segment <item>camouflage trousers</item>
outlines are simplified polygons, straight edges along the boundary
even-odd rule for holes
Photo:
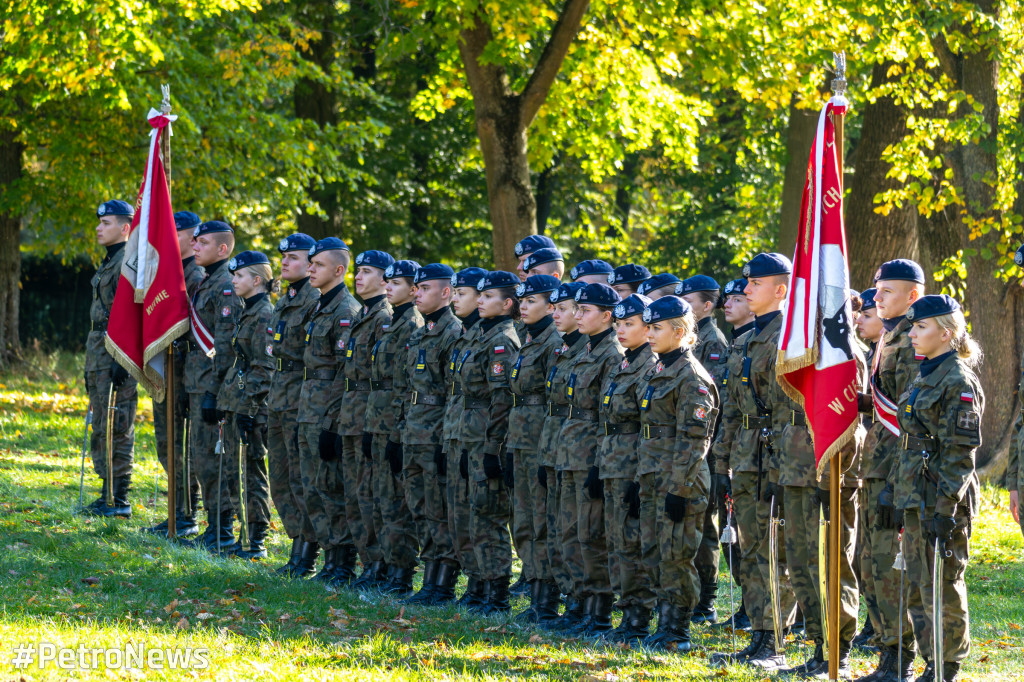
[[[1024,533],[1024,478],[1022,478],[1018,486],[1018,513],[1019,523],[1022,533]]]
[[[620,595],[617,607],[621,609],[640,605],[653,599],[651,587],[646,579],[642,561],[642,544],[639,513],[635,516],[629,515],[629,506],[625,499],[626,492],[633,483],[632,479],[609,478],[604,480],[606,534],[609,542],[611,559],[609,563],[612,588],[615,593]]]
[[[553,467],[544,466],[547,481],[545,506],[546,528],[545,552],[547,559],[547,566],[550,572],[549,580],[554,580],[563,594],[573,594],[573,579],[569,569],[568,563],[565,559],[561,521],[559,513],[563,482],[563,474]],[[575,537],[575,528],[573,533]]]
[[[903,618],[903,631],[902,648],[909,650],[915,649],[912,625],[908,613],[911,595],[909,581],[905,580],[903,597],[904,610],[900,613],[900,573],[893,569],[894,559],[899,550],[899,530],[878,528],[878,515],[877,498],[886,485],[885,479],[866,479],[862,491],[866,504],[862,507],[861,522],[864,528],[864,544],[862,548],[862,576],[865,582],[864,591],[868,596],[869,604],[873,601],[876,607],[875,612],[867,611],[875,632],[874,644],[895,648],[899,643],[899,620]]]
[[[665,498],[668,491],[667,479],[663,473],[649,473],[640,476],[640,525],[642,552],[642,562],[651,593],[643,602],[644,607],[653,610],[659,602],[667,602],[685,611],[692,611],[699,599],[700,579],[694,562],[703,532],[703,520],[707,506],[706,497],[687,500],[684,516],[681,522],[672,522],[665,513]]]
[[[438,470],[435,455],[439,447],[431,444],[405,445],[404,452],[404,481],[406,504],[416,524],[421,558],[424,562],[443,560],[451,564],[458,563],[448,526],[446,495],[448,472],[446,466],[443,476]]]
[[[539,484],[537,473],[539,462],[539,455],[535,450],[525,449],[510,449],[513,468],[514,487],[512,492],[513,498],[513,517],[511,526],[513,546],[522,563],[522,577],[529,582],[540,577],[541,571],[538,565],[538,553],[535,547],[535,535],[534,522],[537,515],[536,508],[539,495],[543,490]]]
[[[511,539],[508,527],[511,516],[511,499],[503,478],[485,479],[483,465],[484,449],[492,444],[484,442],[466,443],[469,457],[470,505],[469,532],[481,580],[494,580],[511,575],[512,553]]]
[[[483,577],[483,573],[478,566],[470,530],[470,483],[468,478],[463,477],[460,468],[463,450],[460,441],[453,439],[448,441],[446,454],[448,471],[446,491],[446,505],[448,517],[448,529],[457,561],[461,566],[464,573],[470,578],[479,579]]]
[[[175,404],[173,411],[174,425],[172,429],[175,464],[176,507],[179,512],[193,514],[199,497],[199,482],[191,468],[186,472],[184,465],[187,455],[184,448],[184,428],[186,419],[180,408]],[[168,423],[166,402],[153,402],[154,428],[158,461],[167,473]],[[184,483],[187,472],[189,483],[188,487],[189,495],[185,494]],[[175,389],[176,395],[182,395],[179,385]]]
[[[873,592],[868,592],[869,564],[864,558],[866,551],[868,532],[864,521],[865,511],[869,502],[866,487],[858,489],[858,510],[859,508],[856,548],[854,554],[853,568],[858,581],[859,592],[867,613],[866,622],[873,625],[879,622],[878,608],[877,601]]]
[[[306,513],[303,501],[304,491],[301,473],[299,447],[299,425],[297,421],[297,411],[284,411],[270,410],[268,417],[267,431],[268,453],[268,462],[271,497],[281,519],[285,531],[289,538],[316,537]]]
[[[403,471],[393,476],[388,458],[385,453],[389,434],[373,434],[373,476],[374,496],[373,505],[375,522],[379,518],[378,536],[386,564],[404,569],[411,569],[417,566],[419,547],[417,525],[406,503]]]
[[[305,510],[314,534],[314,538],[303,538],[308,541],[316,542],[326,549],[352,543],[352,537],[344,517],[346,488],[344,475],[343,458],[328,462],[322,460],[319,455],[319,440],[321,429],[319,424],[301,423],[299,427],[300,468],[303,484]]]
[[[785,486],[784,491],[784,517],[786,521],[785,544],[792,586],[804,618],[807,638],[818,644],[825,642],[821,613],[822,600],[819,590],[819,505],[815,497],[815,487]],[[859,602],[858,588],[852,565],[857,519],[857,488],[845,488],[841,490],[840,581],[840,645],[849,645],[856,631]]]
[[[364,567],[376,561],[383,561],[383,557],[376,533],[376,529],[373,525],[367,526],[364,522],[360,494],[360,488],[365,478],[366,484],[372,492],[372,459],[367,460],[362,451],[362,435],[346,436],[342,438],[343,444],[341,460],[342,478],[345,490],[343,507],[338,510],[341,520],[346,526]]]
[[[587,488],[583,486],[588,472],[574,472],[573,478],[578,484],[576,488],[576,515],[583,570],[582,585],[582,593],[588,595],[606,595],[614,597],[611,580],[605,513],[605,500],[603,491],[598,499],[592,498]]]
[[[241,436],[235,423],[235,414],[228,411],[224,426],[227,440],[236,443],[236,450],[225,452],[225,458],[232,458],[234,462],[232,470],[234,475],[229,488],[233,507],[240,522],[242,505],[244,505],[248,525],[259,524],[269,525],[271,512],[270,507],[270,496],[266,452],[267,425],[262,416],[258,418],[251,434],[243,458]],[[244,478],[245,500],[241,499],[241,484]]]
[[[964,575],[969,558],[970,521],[966,513],[958,508],[955,517],[957,524],[950,540],[946,541],[945,548],[950,555],[944,558],[942,593],[943,603],[942,624],[943,662],[961,662],[969,655],[971,647],[967,590]],[[922,655],[927,661],[933,661],[933,649],[932,645],[934,614],[932,609],[934,565],[934,541],[929,538],[925,524],[930,524],[934,513],[934,508],[926,508],[923,517],[917,509],[908,509],[905,513],[904,549],[907,565],[907,578],[919,595],[918,603],[920,608],[911,608],[914,633]]]
[[[131,476],[133,468],[135,429],[134,423],[137,409],[137,386],[134,380],[130,379],[116,392],[112,436],[112,478]],[[110,371],[90,371],[86,375],[86,385],[92,412],[92,425],[90,443],[90,452],[95,473],[102,479],[106,479],[108,474],[106,457],[107,413],[110,383]]]
[[[189,393],[190,415],[196,415],[190,426],[190,448],[191,468],[199,482],[207,517],[212,526],[221,511],[234,513],[233,501],[230,493],[232,480],[237,480],[237,442],[232,439],[232,430],[225,428],[220,424],[209,424],[201,419],[201,405],[204,397],[202,393]],[[218,440],[222,440],[223,456],[216,453]]]
[[[702,522],[702,532],[700,542],[694,562],[702,585],[716,586],[718,582],[720,563],[720,533],[718,523],[718,508],[709,500]],[[708,466],[706,459],[704,466]]]
[[[539,476],[540,466],[538,457],[537,465],[532,472],[527,472],[527,485],[533,496],[532,505],[532,521],[531,532],[533,579],[549,582],[555,581],[549,554],[548,497],[549,487],[555,486],[554,478],[547,478],[548,472],[546,467],[543,486]],[[517,487],[521,486],[517,477]]]
[[[557,475],[560,479],[557,512],[557,533],[553,538],[559,545],[559,556],[569,579],[569,590],[563,592],[575,598],[581,598],[583,594],[585,576],[582,545],[580,541],[579,514],[581,497],[584,493],[582,486],[586,472],[560,470]]]
[[[754,629],[767,631],[773,629],[773,616],[771,604],[769,527],[771,522],[769,503],[761,501],[758,494],[758,474],[741,472],[734,474],[732,485],[734,496],[741,554],[744,570],[742,581],[743,593],[743,602]],[[785,534],[779,525],[777,546],[779,602],[783,629],[795,621],[796,604],[786,564]]]

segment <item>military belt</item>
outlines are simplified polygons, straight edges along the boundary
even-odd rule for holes
[[[92,321],[90,329],[92,331],[107,332],[107,322],[100,322]]]
[[[328,369],[321,369],[311,370],[305,367],[303,376],[304,380],[333,380],[336,376],[338,370]]]
[[[665,438],[675,437],[676,433],[676,427],[672,426],[655,426],[643,424],[640,431],[641,435],[644,439]]]
[[[636,434],[640,432],[640,422],[631,421],[629,422],[603,422],[604,435],[617,435]]]
[[[547,402],[544,394],[525,395],[524,396],[512,393],[513,407],[526,406],[536,406],[543,405]]]
[[[463,405],[465,409],[486,409],[491,406],[490,399],[481,399],[465,396],[463,399]]]
[[[423,392],[413,391],[410,394],[410,403],[413,405],[422,405],[443,406],[446,402],[446,398],[444,395],[421,393]]]
[[[904,434],[902,440],[902,448],[914,451],[923,451],[929,453],[933,453],[937,451],[937,441],[931,436],[927,436],[921,437],[908,434]]]
[[[791,410],[790,421],[789,423],[794,426],[806,426],[806,415],[803,411]]]
[[[588,410],[576,407],[577,406],[570,406],[568,416],[569,419],[575,419],[592,422],[597,422],[599,419],[599,415],[597,410]]]
[[[549,401],[548,403],[548,416],[567,417],[569,412],[569,406],[565,405],[555,404]]]
[[[383,380],[370,380],[370,389],[374,391],[388,391],[392,390],[393,386],[393,380],[389,379]]]
[[[365,380],[360,381],[347,378],[345,380],[345,392],[362,391],[370,391],[370,382]]]
[[[748,430],[757,429],[770,426],[769,418],[744,414],[742,417],[742,422],[743,428]]]
[[[280,372],[300,371],[305,369],[303,364],[301,361],[293,360],[284,360],[278,357],[276,370]]]

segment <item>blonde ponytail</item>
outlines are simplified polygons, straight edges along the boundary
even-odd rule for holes
[[[950,344],[951,348],[966,365],[973,369],[981,365],[983,359],[983,351],[980,345],[971,336],[967,330],[966,320],[962,311],[958,310],[952,313],[935,317],[936,322],[941,328],[951,332],[951,339]]]

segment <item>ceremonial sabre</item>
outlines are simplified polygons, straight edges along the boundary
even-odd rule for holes
[[[827,592],[828,568],[826,547],[828,542],[829,522],[825,516],[823,508],[819,506],[818,559],[818,583],[820,614],[822,626],[823,642],[823,654],[824,660],[828,661],[829,643],[829,627],[827,605],[828,590]]]
[[[78,510],[81,511],[84,507],[84,474],[85,460],[88,449],[89,441],[89,431],[93,418],[92,406],[90,402],[85,418],[85,422],[83,444],[81,452],[80,483],[80,493]]]
[[[776,518],[775,514],[776,508],[776,499],[773,494],[770,502],[769,535],[769,582],[774,631],[776,639],[775,651],[779,651],[784,641],[781,614],[778,554],[778,528],[785,525],[785,520]]]
[[[953,553],[945,549],[945,541],[936,536],[934,556],[933,579],[933,659],[935,670],[935,682],[943,682],[943,628],[942,624],[944,559]]]
[[[105,441],[106,451],[105,455],[107,472],[107,489],[105,502],[108,507],[113,507],[114,502],[113,495],[113,437],[114,415],[116,408],[116,399],[117,393],[112,382],[109,385],[107,410],[106,419],[106,436]]]
[[[728,546],[728,561],[730,569],[729,591],[730,593],[730,605],[732,625],[732,653],[736,653],[735,631],[736,630],[734,592],[733,587],[735,579],[733,574],[734,568],[732,548],[736,541],[736,534],[731,524],[733,508],[733,501],[730,495],[725,495],[727,514],[726,523],[726,527],[721,535],[720,542]]]
[[[247,511],[246,505],[247,497],[245,484],[246,476],[246,460],[249,446],[248,439],[248,434],[240,432],[239,437],[239,500],[240,504],[239,515],[240,526],[239,543],[242,551],[248,546]]]
[[[904,586],[906,565],[903,550],[903,530],[901,530],[898,537],[899,549],[894,561],[893,569],[900,571],[900,588],[898,615],[899,613],[898,630],[897,659],[897,671],[902,671],[902,656],[903,650],[902,639],[903,635],[904,599]]]
[[[216,536],[214,542],[218,556],[220,554],[220,543],[221,523],[223,498],[222,481],[224,451],[223,436],[223,420],[219,422],[218,437],[215,448],[215,453],[218,457],[218,480],[217,493]]]

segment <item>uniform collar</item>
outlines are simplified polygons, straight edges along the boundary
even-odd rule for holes
[[[650,347],[649,343],[645,342],[645,343],[638,347],[632,350],[625,350],[624,358],[628,363],[632,364],[644,351]]]
[[[781,312],[779,309],[756,317],[754,323],[755,335],[760,334],[760,332],[766,329],[776,318],[780,316]]]
[[[708,316],[698,321],[697,325],[698,331],[703,331],[709,324],[713,324],[713,316]]]
[[[480,322],[481,331],[485,333],[489,331],[503,322],[511,320],[511,316],[503,315],[491,318],[481,319]]]
[[[731,333],[732,335],[732,339],[735,340],[748,331],[753,328],[755,323],[752,321],[738,327],[734,327]]]
[[[203,267],[204,268],[208,276],[212,276],[219,270],[224,266],[228,259],[224,259]]]
[[[288,288],[295,291],[297,296],[299,291],[301,291],[305,284],[310,280],[308,276],[299,280],[289,283]]]
[[[589,340],[590,345],[591,349],[595,348],[606,338],[612,334],[613,330],[611,327],[599,333],[594,335],[590,335]]]
[[[480,318],[478,309],[473,309],[470,314],[463,318],[461,318],[463,325],[464,329],[468,331],[470,329],[480,321]]]
[[[243,300],[244,306],[246,310],[252,309],[259,304],[259,303],[267,298],[267,292],[263,292],[254,295],[248,298]]]
[[[319,300],[319,308],[321,310],[331,303],[340,293],[345,287],[344,281],[328,291],[322,294]]]
[[[103,262],[105,263],[108,262],[117,255],[117,253],[124,249],[127,243],[128,242],[124,241],[104,247],[106,248],[106,255]]]
[[[435,311],[431,313],[427,314],[423,316],[426,322],[436,322],[446,315],[446,314],[451,312],[449,306],[443,306]]]
[[[553,323],[553,318],[551,315],[547,315],[533,325],[527,325],[527,332],[531,337],[535,338]]]
[[[194,255],[182,259],[183,270],[187,268],[194,263],[195,258]]]
[[[936,370],[937,368],[951,356],[956,352],[951,350],[934,358],[926,359],[921,361],[919,366],[922,377],[926,377]]]
[[[665,368],[671,367],[676,362],[684,355],[684,351],[681,347],[659,356],[659,363]]]
[[[882,319],[883,325],[885,332],[892,332],[905,318],[905,314],[894,318]]]
[[[578,329],[563,335],[563,341],[566,345],[571,347],[575,345],[579,340],[582,336]]]
[[[378,303],[386,298],[386,294],[380,294],[380,295],[368,298],[363,301],[364,305],[367,310],[372,308]]]
[[[392,326],[396,325],[413,306],[413,302],[408,302],[395,307],[392,314]]]

